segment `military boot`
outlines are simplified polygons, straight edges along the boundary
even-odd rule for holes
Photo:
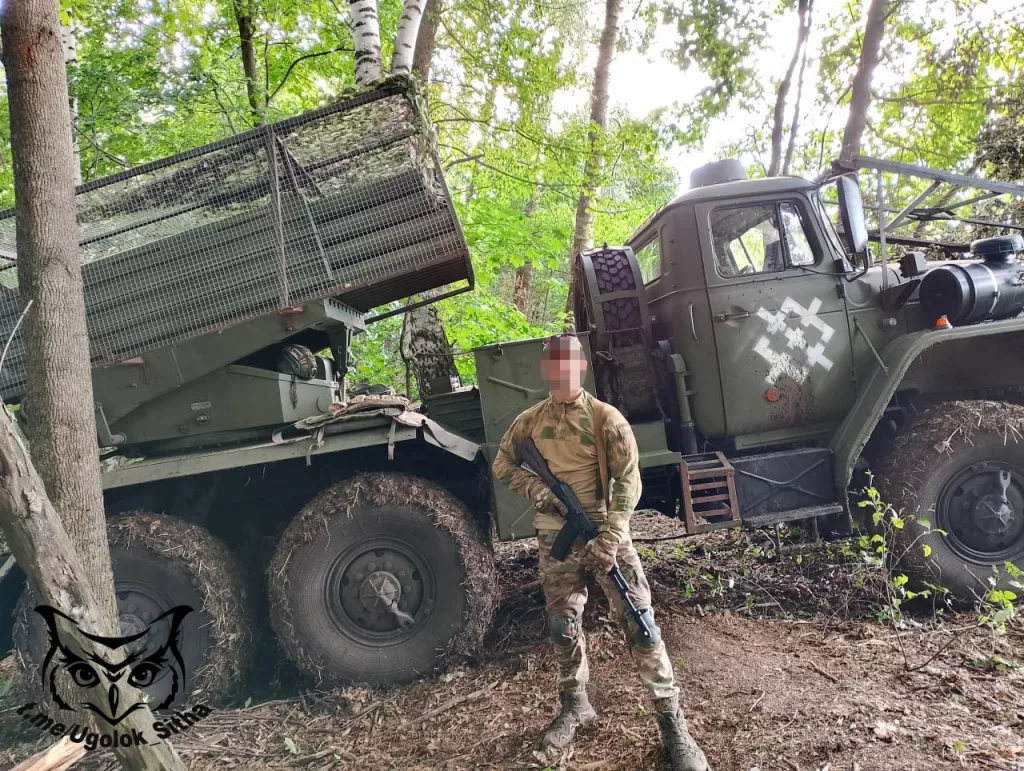
[[[597,714],[591,705],[585,689],[563,691],[560,696],[562,707],[559,713],[546,730],[540,746],[544,749],[551,748],[563,750],[571,744],[578,728],[589,725],[596,720]]]
[[[710,771],[710,767],[703,752],[688,731],[684,717],[676,697],[656,699],[657,714],[664,744],[669,754],[673,771]]]

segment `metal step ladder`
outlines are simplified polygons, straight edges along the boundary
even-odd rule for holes
[[[686,532],[691,535],[727,528],[742,526],[737,500],[734,468],[720,451],[697,455],[686,456],[680,463],[682,487],[682,505]]]

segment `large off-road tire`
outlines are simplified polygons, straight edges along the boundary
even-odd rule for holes
[[[272,625],[287,656],[302,670],[319,681],[341,683],[400,684],[437,671],[455,657],[474,653],[492,620],[498,593],[494,559],[489,540],[462,503],[441,487],[411,475],[384,473],[360,475],[327,488],[305,507],[283,533],[269,569],[269,587]],[[383,604],[393,599],[413,623],[404,627]]]
[[[145,630],[152,621],[175,606],[184,605],[193,609],[182,621],[178,647],[184,662],[184,687],[179,687],[173,706],[198,703],[219,703],[236,692],[252,653],[251,622],[240,570],[223,545],[203,528],[179,519],[145,512],[134,512],[109,519],[107,526],[121,630],[125,636]],[[45,624],[33,609],[37,604],[30,589],[25,589],[16,612],[14,643],[34,681],[47,644]],[[160,703],[171,686],[170,669],[147,690],[151,703]],[[156,634],[164,634],[167,628],[163,621]],[[113,658],[120,661],[125,654],[122,648]]]
[[[966,401],[942,403],[924,412],[896,437],[876,464],[876,485],[883,501],[905,515],[906,527],[892,530],[891,554],[896,568],[919,580],[947,588],[960,601],[970,601],[992,590],[993,566],[999,573],[997,588],[1008,588],[1013,578],[1005,568],[1007,561],[1024,570],[1024,406],[990,401]]]

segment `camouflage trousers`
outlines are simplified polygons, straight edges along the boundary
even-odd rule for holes
[[[559,691],[566,691],[585,686],[590,678],[582,616],[588,596],[586,570],[581,561],[581,541],[577,542],[564,563],[554,559],[549,555],[558,532],[550,530],[538,530],[538,538],[540,579],[544,594],[551,638],[561,653]],[[613,614],[623,630],[642,683],[656,699],[677,696],[680,691],[675,684],[673,668],[660,633],[655,633],[656,642],[652,647],[639,641],[639,628],[629,616],[625,606],[614,585],[605,574],[595,578],[607,598]],[[626,582],[631,599],[637,608],[651,608],[651,592],[637,552],[628,536],[619,547],[616,560]],[[653,610],[649,617],[653,624]]]

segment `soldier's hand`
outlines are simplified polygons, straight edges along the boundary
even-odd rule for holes
[[[537,512],[556,515],[564,517],[569,513],[566,506],[547,486],[540,486],[534,494],[533,499],[534,508]]]
[[[583,555],[583,563],[604,575],[608,574],[616,564],[616,556],[620,541],[619,537],[611,532],[603,531],[597,537],[586,544]]]

